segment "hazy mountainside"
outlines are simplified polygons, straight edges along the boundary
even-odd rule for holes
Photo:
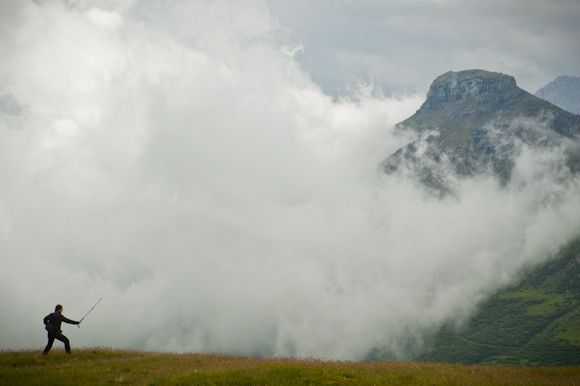
[[[395,127],[401,132],[414,133],[417,139],[400,149],[385,160],[382,165],[386,173],[404,173],[415,177],[436,194],[452,193],[454,181],[475,175],[490,174],[497,176],[504,185],[517,178],[523,178],[516,166],[525,150],[549,164],[554,177],[550,184],[564,185],[580,171],[580,117],[518,88],[514,78],[503,74],[478,70],[458,72],[447,72],[434,80],[423,104],[415,114]],[[580,365],[580,238],[562,250],[559,256],[528,274],[519,285],[503,290],[480,305],[478,311],[466,325],[458,326],[451,323],[440,329],[433,339],[431,349],[415,359],[427,361],[478,364]],[[545,160],[540,157],[548,153],[555,156]]]
[[[431,350],[415,359],[436,362],[453,362],[469,364],[514,364],[546,366],[551,365],[580,365],[580,238],[563,249],[557,258],[528,274],[519,285],[501,291],[480,306],[478,311],[466,326],[457,328],[451,325],[444,326],[435,337]]]
[[[554,80],[538,90],[534,95],[547,101],[561,108],[574,114],[580,114],[580,77],[560,76]]]
[[[414,130],[420,138],[400,149],[383,162],[384,172],[391,173],[403,170],[416,174],[426,185],[445,191],[448,187],[446,177],[450,171],[462,175],[471,175],[490,171],[506,181],[510,179],[515,159],[523,145],[535,147],[547,147],[564,146],[567,157],[566,165],[573,171],[580,171],[580,154],[575,146],[568,143],[580,133],[580,116],[572,114],[517,87],[514,78],[508,75],[480,70],[469,70],[458,72],[448,72],[436,78],[430,87],[426,100],[413,116],[397,125],[398,130]]]

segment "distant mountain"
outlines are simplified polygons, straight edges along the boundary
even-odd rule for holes
[[[580,114],[580,77],[564,76],[559,76],[553,81],[547,84],[536,92],[534,95],[547,101],[565,110],[574,114]]]
[[[431,349],[414,359],[432,362],[448,362],[470,364],[500,364],[542,366],[580,365],[580,238],[561,250],[559,257],[528,274],[519,285],[500,291],[479,307],[478,311],[466,326],[458,327],[451,325],[444,326],[433,339]]]
[[[425,101],[415,114],[396,126],[397,130],[413,130],[419,135],[419,139],[398,150],[383,162],[384,172],[393,173],[403,170],[416,174],[424,184],[443,192],[448,190],[446,176],[450,170],[460,175],[471,175],[487,172],[496,174],[504,181],[509,181],[515,158],[518,153],[518,145],[523,143],[536,147],[560,146],[568,138],[577,137],[580,133],[580,116],[574,115],[519,88],[512,76],[477,69],[457,72],[448,72],[436,78],[431,85]],[[580,154],[568,148],[567,166],[573,171],[580,171]]]

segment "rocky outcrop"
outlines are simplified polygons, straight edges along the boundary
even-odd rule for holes
[[[580,77],[560,76],[553,81],[549,83],[537,91],[534,95],[551,103],[565,110],[574,114],[580,114]]]
[[[448,72],[436,78],[430,87],[426,100],[420,109],[442,109],[446,104],[456,102],[463,99],[475,98],[479,98],[492,95],[497,96],[504,94],[508,91],[517,89],[516,83],[514,77],[498,73],[490,72],[479,70],[470,70],[459,72]]]

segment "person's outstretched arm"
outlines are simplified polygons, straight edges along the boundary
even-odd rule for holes
[[[61,313],[61,318],[60,316],[61,321],[69,324],[78,324],[76,325],[80,324],[80,322],[74,321],[67,318],[63,315]]]

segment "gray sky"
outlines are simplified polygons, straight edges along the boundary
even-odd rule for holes
[[[410,347],[421,347],[423,338],[447,320],[465,320],[485,297],[551,256],[558,248],[580,233],[580,181],[569,176],[563,184],[557,171],[562,159],[559,149],[539,153],[515,143],[520,152],[511,187],[501,189],[494,179],[485,177],[456,181],[456,196],[442,200],[430,196],[410,176],[384,176],[378,164],[414,137],[397,135],[392,128],[419,108],[431,78],[449,69],[446,65],[430,74],[417,75],[423,66],[411,67],[405,81],[414,87],[395,85],[402,98],[385,97],[370,85],[359,84],[337,103],[321,90],[307,66],[323,68],[330,55],[315,63],[306,56],[323,28],[280,30],[281,17],[264,1],[151,1],[0,1],[0,258],[0,349],[43,348],[46,339],[41,320],[60,302],[67,317],[79,320],[101,296],[103,300],[79,328],[63,327],[74,345],[181,351],[220,351],[256,355],[290,355],[361,360],[375,348],[404,358]],[[347,49],[340,55],[353,61],[330,68],[328,74],[344,74],[328,78],[340,88],[368,69]],[[413,48],[392,64],[393,72],[422,59]],[[346,2],[334,17],[349,15]],[[303,54],[295,52],[299,42],[306,47]]]
[[[580,76],[580,3],[575,0],[546,1],[542,0],[479,1],[475,0],[414,0],[350,1],[346,0],[296,1],[272,0],[267,3],[277,21],[291,32],[289,40],[303,45],[304,49],[295,56],[297,60],[327,94],[339,95],[360,82],[372,82],[388,94],[425,93],[434,78],[450,70],[457,71],[474,68],[514,75],[519,86],[532,93],[559,75]]]

